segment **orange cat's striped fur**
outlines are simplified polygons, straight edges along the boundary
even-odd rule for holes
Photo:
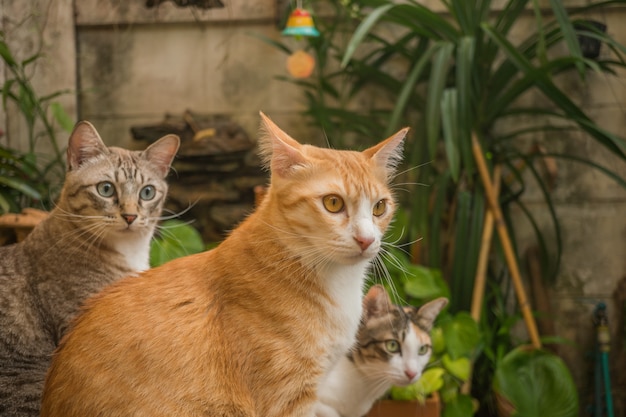
[[[262,204],[222,244],[212,251],[179,259],[117,283],[89,301],[56,352],[46,382],[41,416],[73,417],[104,416],[224,416],[267,417],[312,416],[318,385],[329,369],[352,345],[361,314],[361,294],[366,271],[379,249],[384,232],[393,216],[394,204],[388,182],[400,157],[406,129],[364,152],[330,150],[297,143],[261,113],[265,134],[259,143],[262,155],[271,169],[271,184]]]

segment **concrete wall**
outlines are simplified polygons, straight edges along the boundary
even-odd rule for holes
[[[258,110],[264,111],[298,139],[315,141],[322,133],[304,125],[298,113],[304,106],[297,90],[290,84],[275,79],[275,75],[285,75],[285,55],[254,37],[254,32],[276,39],[281,39],[276,25],[277,3],[273,0],[225,0],[226,9],[205,11],[178,9],[170,2],[148,11],[141,0],[31,0],[20,2],[1,0],[2,27],[11,43],[23,58],[33,50],[40,32],[45,45],[46,56],[34,75],[34,82],[43,94],[67,87],[77,92],[61,99],[68,112],[78,118],[93,121],[107,144],[131,147],[144,147],[131,140],[129,126],[159,123],[166,112],[179,114],[188,109],[198,113],[228,113],[254,137],[258,124]],[[552,307],[555,312],[558,335],[574,341],[563,352],[581,390],[583,407],[592,382],[587,374],[592,364],[586,358],[594,340],[591,313],[597,301],[608,301],[613,324],[617,319],[617,312],[610,300],[618,281],[626,275],[626,190],[602,174],[582,165],[559,160],[559,178],[553,195],[563,228],[564,252],[561,271],[552,292]],[[572,82],[571,95],[607,130],[626,136],[626,79],[623,73],[616,77],[591,74],[583,91]],[[597,161],[617,170],[626,179],[626,166],[612,155],[597,148],[594,141],[581,134],[544,138],[546,146],[556,150],[566,150],[582,156],[593,155]],[[595,18],[607,23],[609,33],[626,45],[626,9],[616,8]],[[8,133],[0,141],[19,147],[23,132],[14,108],[0,114],[1,128]],[[529,189],[525,198],[526,203],[538,214],[540,228],[550,230],[549,216],[537,190]],[[532,243],[532,231],[520,215],[518,222],[523,226],[519,239],[522,249]],[[435,9],[442,8],[438,0],[428,0]],[[579,0],[567,5],[584,5],[587,1]]]

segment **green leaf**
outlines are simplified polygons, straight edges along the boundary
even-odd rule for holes
[[[446,284],[439,270],[418,265],[409,264],[405,266],[408,281],[405,282],[404,289],[407,294],[419,300],[430,300],[439,297],[449,297],[449,292]]]
[[[51,111],[54,118],[59,124],[63,130],[67,132],[71,132],[74,126],[74,122],[63,108],[60,103],[56,102],[52,102],[50,105]]]
[[[153,238],[150,250],[150,263],[151,267],[156,267],[169,261],[176,258],[204,251],[204,245],[201,236],[197,230],[191,226],[179,220],[170,220],[163,223],[159,228],[160,236]]]
[[[268,37],[262,34],[254,32],[251,32],[247,34],[254,37],[255,37],[268,44],[275,47],[275,48],[280,50],[289,55],[293,54],[292,53],[292,50],[284,44]]]
[[[549,0],[550,4],[554,13],[555,18],[559,24],[563,37],[571,55],[577,59],[576,66],[581,77],[584,77],[585,69],[583,62],[583,59],[578,38],[575,32],[571,21],[563,4],[562,0]]]
[[[444,384],[443,376],[445,373],[445,369],[438,367],[435,367],[425,370],[419,380],[412,384],[404,387],[393,386],[390,390],[390,395],[393,400],[406,401],[418,399],[423,400],[431,394],[442,388]]]
[[[572,377],[567,367],[561,359],[555,355],[543,350],[518,347],[506,355],[498,365],[495,373],[493,387],[497,394],[510,402],[514,409],[514,415],[520,417],[550,416],[555,417],[575,417],[579,415],[578,394]]]
[[[448,74],[448,70],[451,64],[451,56],[455,46],[449,42],[440,42],[439,48],[434,57],[431,72],[431,77],[428,83],[427,92],[427,101],[425,113],[426,119],[426,127],[428,147],[431,159],[434,159],[437,148],[436,144],[439,138],[441,121],[441,105],[443,93],[446,83]]]
[[[441,325],[447,345],[447,350],[453,360],[462,357],[469,357],[474,351],[480,340],[480,335],[478,325],[474,319],[466,312],[458,312],[453,318],[446,320],[441,320]]]
[[[472,417],[474,414],[474,407],[472,399],[473,398],[468,395],[461,394],[456,396],[452,401],[446,402],[443,410],[442,417]]]
[[[444,89],[441,105],[441,115],[443,130],[443,135],[448,165],[452,179],[456,182],[459,180],[460,171],[459,138],[459,128],[458,91],[453,88]]]
[[[0,55],[7,65],[11,66],[12,67],[16,67],[17,63],[13,57],[11,52],[6,42],[2,40],[1,42],[0,40]]]
[[[341,62],[341,67],[345,68],[357,49],[360,45],[365,37],[383,16],[389,10],[396,6],[393,4],[387,4],[377,8],[370,12],[357,28],[347,45],[345,54]]]
[[[465,381],[469,379],[471,368],[471,364],[470,360],[466,357],[460,357],[456,359],[452,359],[447,353],[442,356],[442,363],[445,369],[451,374],[460,380]]]
[[[0,176],[0,185],[4,185],[10,188],[12,188],[33,199],[38,200],[42,199],[40,193],[30,185],[20,179],[2,176]]]
[[[437,49],[437,46],[432,45],[417,61],[411,70],[406,80],[403,85],[391,115],[385,136],[390,136],[399,126],[399,121],[409,102],[410,97],[414,91],[416,83]]]

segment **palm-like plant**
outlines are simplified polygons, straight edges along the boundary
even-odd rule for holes
[[[407,241],[422,239],[413,249],[414,261],[442,270],[451,287],[451,311],[469,310],[486,207],[484,192],[477,175],[471,143],[472,134],[476,135],[491,164],[504,165],[501,203],[510,231],[515,231],[508,215],[514,204],[526,215],[534,230],[545,261],[545,276],[555,276],[559,268],[561,249],[561,231],[551,195],[550,181],[536,166],[537,159],[560,158],[588,165],[604,173],[626,188],[626,181],[609,168],[585,156],[555,151],[536,152],[533,142],[543,140],[547,149],[560,140],[573,140],[571,132],[584,132],[601,147],[611,152],[620,164],[626,162],[626,141],[598,125],[570,96],[559,81],[576,79],[583,84],[590,71],[609,74],[626,67],[626,48],[586,18],[589,14],[613,7],[625,7],[625,0],[594,2],[583,8],[567,10],[560,0],[549,0],[551,16],[541,9],[537,0],[507,0],[495,14],[492,0],[442,0],[443,14],[413,0],[399,2],[392,0],[328,0],[335,10],[328,18],[317,18],[323,36],[306,41],[317,57],[319,65],[314,79],[296,81],[303,89],[307,98],[307,114],[313,118],[316,125],[324,128],[330,141],[336,144],[348,133],[355,134],[362,140],[384,137],[402,126],[412,126],[413,138],[407,149],[408,164],[419,169],[408,171],[406,182],[429,184],[405,200],[409,215]],[[532,181],[537,185],[546,203],[553,226],[553,232],[544,230],[520,197]],[[496,330],[510,327],[510,315],[495,315],[491,309],[485,309],[491,320],[482,321]],[[580,38],[596,42],[607,52],[592,59],[581,51]],[[486,342],[484,353],[495,363],[508,349],[498,350]],[[375,100],[366,101],[370,106],[354,105],[364,91],[375,91]],[[531,21],[531,28],[521,35],[515,32],[520,21]],[[492,300],[502,300],[501,285],[494,280]],[[506,273],[491,272],[494,276],[506,280]],[[348,40],[343,36],[352,33]]]

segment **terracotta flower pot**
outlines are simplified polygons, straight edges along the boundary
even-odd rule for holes
[[[436,394],[426,399],[427,400],[423,404],[418,401],[381,400],[375,403],[370,411],[367,415],[367,417],[440,417],[441,413],[441,403],[438,395]]]

